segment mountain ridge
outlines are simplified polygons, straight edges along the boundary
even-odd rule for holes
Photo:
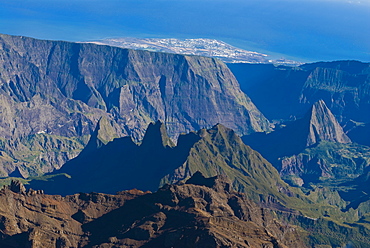
[[[0,112],[2,113],[0,121],[0,135],[6,139],[1,147],[4,151],[2,169],[2,176],[7,176],[17,167],[25,177],[35,176],[58,169],[68,160],[76,156],[86,144],[97,123],[102,117],[112,124],[116,137],[131,135],[137,141],[141,139],[148,124],[159,119],[166,123],[170,138],[176,138],[180,133],[212,126],[217,123],[222,123],[242,133],[270,130],[268,121],[241,90],[237,81],[225,64],[218,60],[196,56],[188,56],[123,49],[114,47],[58,41],[39,40],[21,36],[0,35]],[[22,142],[33,135],[40,136],[44,134],[50,136],[59,143],[64,143],[66,139],[72,139],[77,149],[73,152],[67,149],[61,153],[49,151],[49,147],[54,145],[46,143],[35,152],[30,144]],[[43,165],[42,169],[38,168],[39,163]],[[6,146],[8,139],[11,144]]]
[[[158,122],[148,127],[147,135],[151,135],[157,139],[154,146],[134,143],[129,137],[116,139],[93,151],[84,153],[69,162],[58,171],[45,177],[35,178],[27,186],[38,190],[43,189],[47,193],[67,195],[79,192],[89,192],[94,191],[108,193],[114,193],[118,191],[135,187],[141,190],[148,190],[155,191],[160,187],[169,184],[183,183],[189,178],[200,172],[207,178],[222,175],[230,181],[234,189],[247,195],[249,199],[267,208],[288,213],[304,213],[309,216],[320,216],[320,212],[328,206],[318,206],[298,189],[290,186],[281,179],[277,170],[256,151],[245,145],[235,132],[219,124],[210,129],[204,129],[180,136],[176,146],[172,147],[166,145],[161,137],[161,128],[164,124]],[[330,209],[337,214],[340,209]]]
[[[350,120],[367,123],[370,122],[370,118],[368,114],[370,110],[370,83],[369,79],[370,67],[370,63],[350,60],[346,61],[321,62],[304,64],[296,67],[267,65],[259,64],[227,64],[238,80],[243,91],[248,93],[258,108],[271,120],[282,121],[292,120],[303,117],[303,115],[316,101],[323,100],[333,113],[339,122],[343,124]]]
[[[278,247],[282,248],[294,246],[308,247],[304,242],[306,234],[287,224],[275,219],[273,214],[248,199],[245,195],[235,192],[224,177],[205,178],[201,175],[197,174],[185,183],[176,185],[166,185],[154,193],[134,190],[120,192],[115,195],[96,193],[85,194],[81,193],[64,197],[45,194],[31,190],[27,191],[23,190],[22,185],[16,182],[12,182],[12,187],[5,187],[0,191],[1,231],[0,245],[7,247],[11,246],[15,248],[28,246],[57,247],[128,247],[213,247],[218,248],[227,246],[244,247]],[[6,204],[12,204],[14,208],[8,208]]]

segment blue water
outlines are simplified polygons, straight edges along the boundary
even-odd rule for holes
[[[275,58],[282,57],[297,59],[303,61],[314,61],[350,59],[365,61],[370,61],[370,0],[362,1],[328,0],[193,0],[66,0],[11,0],[0,0],[0,33],[29,36],[36,38],[73,41],[92,40],[110,37],[138,37],[213,38],[222,40],[243,48],[269,54]]]

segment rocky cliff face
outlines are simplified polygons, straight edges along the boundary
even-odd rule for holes
[[[236,76],[242,88],[250,96],[257,106],[269,119],[286,120],[297,118],[301,118],[306,111],[316,102],[322,99],[331,110],[340,123],[344,123],[350,119],[363,122],[370,122],[370,76],[370,64],[356,61],[336,61],[334,62],[324,62],[309,64],[305,64],[298,67],[275,66],[269,65],[229,64],[229,67]]]
[[[89,194],[78,194],[66,197],[46,195],[41,192],[18,190],[19,187],[5,188],[0,192],[0,207],[1,211],[0,222],[1,235],[0,242],[2,247],[102,247],[218,247],[307,247],[304,242],[304,237],[294,228],[275,219],[268,210],[260,207],[246,198],[243,194],[239,194],[232,190],[230,183],[222,177],[218,177],[206,179],[201,174],[197,174],[185,184],[165,186],[155,193],[145,193],[133,190],[122,192],[118,195],[110,195],[93,193]],[[11,204],[12,208],[7,207]]]
[[[140,140],[149,122],[160,120],[166,123],[170,137],[174,137],[183,132],[212,126],[217,123],[222,123],[242,134],[258,131],[268,130],[268,123],[265,117],[259,112],[251,101],[240,89],[235,77],[222,62],[209,58],[130,50],[91,44],[83,44],[55,41],[45,41],[16,36],[0,35],[0,135],[10,144],[4,145],[4,160],[8,161],[2,167],[4,176],[16,167],[26,176],[39,174],[59,168],[65,161],[76,155],[68,150],[60,153],[51,154],[49,147],[54,145],[48,142],[37,152],[27,152],[29,159],[21,158],[22,149],[15,140],[33,135],[46,134],[63,143],[65,137],[71,139],[80,151],[87,141],[84,136],[91,134],[100,118],[104,117],[113,127],[117,136],[130,135]],[[33,170],[42,162],[46,165],[43,170]],[[42,161],[47,153],[50,161]],[[15,161],[21,161],[18,166]]]
[[[370,64],[353,61],[338,61],[340,62],[322,63],[317,63],[300,66],[305,70],[309,70],[310,74],[303,86],[299,101],[303,104],[311,104],[319,99],[323,99],[336,116],[340,122],[346,121],[350,119],[358,121],[370,122],[370,116],[368,115],[370,108]]]
[[[303,120],[307,122],[309,126],[309,128],[306,146],[308,147],[317,144],[321,141],[327,141],[341,143],[345,144],[346,143],[350,143],[351,141],[348,136],[344,133],[343,129],[338,122],[332,113],[328,108],[323,100],[320,100],[314,104],[311,109],[306,115]]]
[[[64,197],[53,195],[46,195],[42,193],[44,192],[31,190],[27,191],[22,187],[17,187],[17,183],[13,182],[10,186],[5,188],[0,191],[0,207],[1,211],[0,224],[1,233],[0,242],[0,247],[46,247],[50,248],[59,247],[81,247],[77,244],[86,244],[87,237],[82,228],[82,224],[86,223],[98,218],[107,213],[122,206],[127,201],[144,194],[143,192],[133,190],[122,193],[118,195],[107,195],[95,193],[89,194],[80,194]]]
[[[281,176],[292,183],[301,186],[305,183],[316,182],[330,178],[333,179],[350,179],[360,175],[368,164],[370,156],[369,149],[364,146],[353,144],[329,109],[323,101],[317,101],[311,108],[302,119],[287,123],[285,127],[278,129],[271,133],[267,134],[256,134],[243,137],[244,142],[259,152],[270,161],[278,170]]]
[[[276,128],[273,132],[266,134],[261,133],[257,134],[243,136],[243,141],[258,151],[269,160],[272,161],[278,157],[295,154],[311,146],[317,145],[321,141],[326,141],[346,144],[352,142],[350,140],[330,110],[326,105],[324,101],[320,100],[311,106],[311,107],[306,113],[303,118],[293,121],[287,122]]]

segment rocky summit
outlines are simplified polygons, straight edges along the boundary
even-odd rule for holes
[[[348,136],[344,133],[343,129],[338,122],[332,113],[328,108],[323,100],[320,100],[314,104],[311,109],[306,115],[303,121],[307,121],[309,124],[309,129],[306,146],[308,147],[317,144],[322,140],[327,141],[335,142],[344,144],[351,143],[351,141]]]
[[[310,109],[306,113],[303,118],[293,121],[287,122],[277,127],[273,132],[267,133],[262,133],[251,135],[247,135],[243,137],[244,142],[260,152],[272,162],[274,155],[279,157],[294,154],[308,147],[314,146],[323,141],[335,142],[344,144],[352,142],[346,134],[345,134],[343,129],[334,116],[331,111],[326,105],[324,101],[320,100],[312,105]],[[273,150],[272,146],[276,147]]]
[[[0,246],[16,248],[30,247],[34,248],[39,247],[51,248],[58,247],[168,247],[188,248],[199,247],[219,248],[224,247],[280,247],[308,247],[303,241],[306,235],[299,232],[295,227],[279,222],[268,209],[262,208],[249,200],[242,194],[233,191],[230,183],[222,177],[204,178],[200,173],[196,174],[184,184],[174,185],[166,185],[155,193],[134,190],[121,192],[116,195],[111,195],[94,193],[88,194],[82,193],[64,197],[39,193],[31,190],[27,191],[14,191],[10,188],[5,188],[0,191],[0,219],[1,227]],[[12,208],[7,207],[11,204]]]
[[[100,45],[40,40],[19,36],[0,35],[0,137],[0,147],[2,151],[0,157],[0,176],[6,176],[18,169],[23,177],[35,176],[58,169],[67,161],[76,156],[85,146],[99,119],[103,117],[111,124],[116,136],[120,137],[129,135],[136,140],[141,140],[148,124],[153,121],[161,120],[166,124],[170,137],[177,137],[180,133],[212,126],[220,122],[242,134],[258,131],[269,130],[268,121],[241,90],[234,76],[223,62],[211,58],[132,50]]]
[[[216,184],[210,178],[221,175],[230,183],[220,185],[215,188],[228,189],[232,188],[242,193],[251,201],[260,206],[275,212],[277,218],[286,221],[293,219],[296,226],[307,225],[312,229],[312,235],[328,237],[335,228],[347,228],[336,224],[332,227],[328,220],[320,218],[325,214],[331,214],[347,221],[356,221],[357,212],[342,213],[339,207],[333,206],[327,202],[319,202],[315,199],[306,195],[300,190],[290,186],[280,178],[278,171],[265,159],[257,152],[243,143],[241,139],[234,131],[219,124],[210,129],[203,129],[188,134],[180,135],[176,145],[169,139],[163,122],[149,124],[143,140],[139,145],[127,137],[114,139],[113,141],[99,147],[91,147],[57,171],[39,178],[34,178],[27,187],[45,191],[46,193],[67,195],[79,192],[98,192],[111,193],[135,187],[144,191],[148,190],[157,191],[159,186],[166,188],[166,185],[181,184],[185,182],[192,184],[201,184],[211,188]],[[314,227],[317,222],[311,220],[318,219],[326,225],[325,233],[321,234],[319,229]],[[361,234],[354,228],[354,239],[361,239]],[[347,239],[341,233],[335,240]],[[137,207],[145,203],[137,203]],[[102,129],[102,124],[97,127]],[[95,134],[100,133],[97,129]]]
[[[266,134],[262,133],[243,136],[243,141],[259,152],[271,162],[278,170],[281,176],[292,184],[301,186],[308,183],[328,179],[349,179],[354,178],[360,175],[368,164],[370,152],[367,147],[352,142],[327,106],[324,101],[320,100],[313,105],[303,118],[295,121],[288,122],[270,133]]]

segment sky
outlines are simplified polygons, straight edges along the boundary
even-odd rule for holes
[[[269,54],[277,58],[281,57],[299,60],[304,62],[338,60],[350,59],[370,62],[370,0],[351,1],[343,0],[103,0],[0,0],[0,33],[28,36],[43,39],[75,41],[84,41],[118,37],[159,38],[212,38],[222,40],[231,44],[245,49]]]

